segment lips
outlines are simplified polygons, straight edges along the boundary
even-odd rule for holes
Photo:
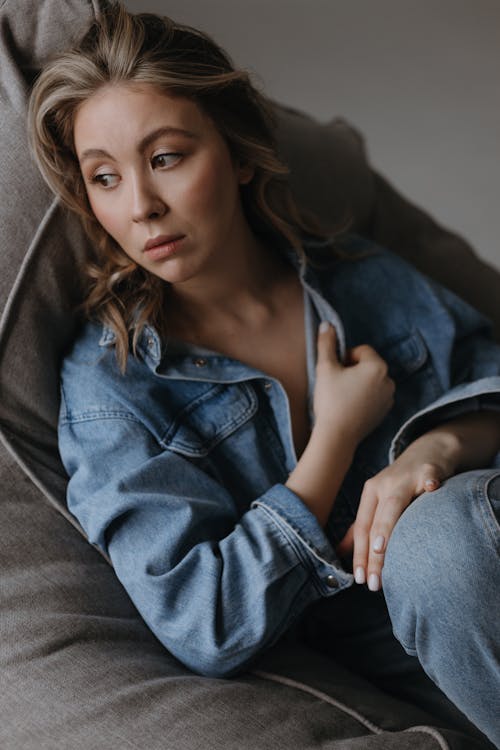
[[[160,235],[147,241],[144,247],[143,251],[145,252],[159,246],[166,245],[173,242],[178,239],[181,239],[184,235],[177,234],[175,235]]]
[[[144,247],[144,258],[153,263],[159,262],[175,256],[183,245],[185,239],[185,235],[161,235],[149,240]]]

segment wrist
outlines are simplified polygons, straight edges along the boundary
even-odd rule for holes
[[[488,465],[500,449],[500,414],[493,411],[480,411],[461,415],[437,426],[414,441],[409,447],[423,448],[431,461],[435,463],[435,457],[439,455],[439,464],[444,463],[450,474],[477,468]]]
[[[349,441],[345,440],[340,431],[324,430],[319,426],[315,424],[307,445],[295,468],[289,476],[285,485],[298,496],[316,517],[321,526],[325,526],[340,487],[353,458],[353,450]]]
[[[433,464],[438,464],[448,477],[458,472],[463,456],[463,441],[459,432],[452,429],[448,429],[445,425],[441,425],[424,434],[411,443],[406,450],[410,453],[419,453],[419,457],[422,462]]]
[[[344,451],[353,455],[360,441],[360,439],[351,426],[346,426],[338,425],[333,430],[331,421],[327,421],[317,420],[313,426],[310,439],[323,445],[336,448],[341,444]]]

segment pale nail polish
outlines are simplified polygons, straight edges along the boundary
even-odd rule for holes
[[[319,331],[320,333],[324,333],[328,331],[330,328],[330,324],[329,322],[325,320],[326,321],[322,321],[319,326]]]
[[[377,552],[378,553],[382,552],[384,548],[385,540],[384,536],[380,535],[375,538],[375,539],[373,543],[373,551]]]
[[[366,580],[365,573],[365,571],[363,567],[359,566],[360,567],[357,567],[354,574],[355,580],[357,584],[364,584]]]
[[[370,591],[378,591],[380,586],[379,580],[379,576],[376,574],[372,573],[369,577],[368,582],[368,587]]]

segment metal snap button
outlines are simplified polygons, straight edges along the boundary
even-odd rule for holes
[[[155,342],[153,338],[152,337],[148,337],[147,340],[147,344],[148,348],[152,348]]]
[[[206,366],[207,362],[207,360],[203,358],[198,358],[194,360],[194,364],[198,367],[202,367]]]
[[[339,587],[339,583],[337,579],[332,575],[328,575],[325,580],[326,584],[329,588],[334,589]]]

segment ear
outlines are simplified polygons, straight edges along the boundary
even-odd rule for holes
[[[240,164],[238,168],[238,178],[239,184],[247,184],[253,179],[255,172],[255,167],[249,164]]]

